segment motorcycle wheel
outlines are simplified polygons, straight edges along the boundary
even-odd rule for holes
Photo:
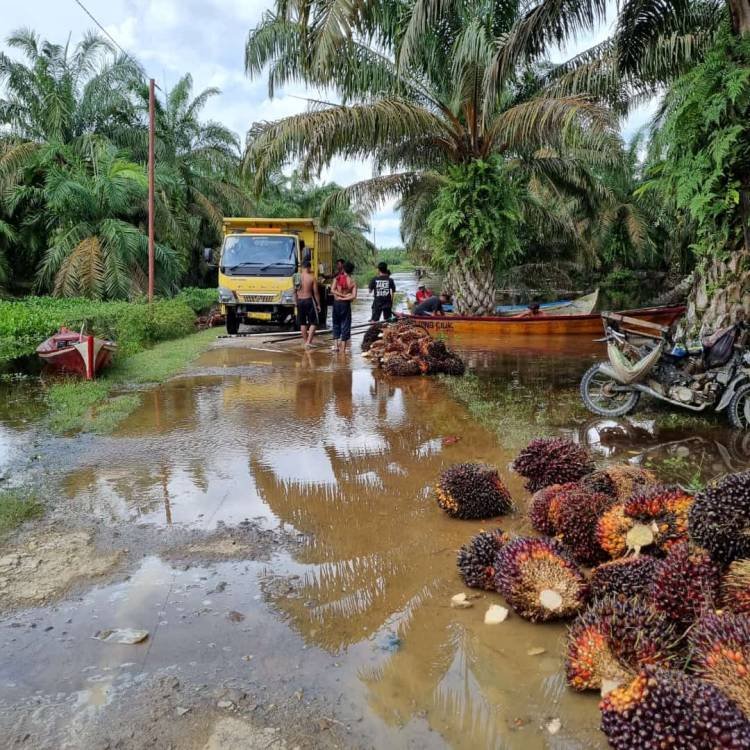
[[[618,385],[617,381],[600,370],[600,364],[596,364],[587,370],[581,381],[580,388],[581,397],[586,408],[598,415],[609,417],[616,417],[625,415],[634,410],[640,399],[640,392],[634,390],[622,391],[614,391],[612,387]]]
[[[727,409],[728,416],[730,423],[735,429],[742,430],[746,430],[750,429],[750,383],[745,383],[737,389]]]

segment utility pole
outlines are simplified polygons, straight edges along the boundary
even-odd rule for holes
[[[152,304],[154,293],[154,197],[155,191],[154,170],[155,112],[155,79],[149,79],[149,130],[148,153],[148,302]]]

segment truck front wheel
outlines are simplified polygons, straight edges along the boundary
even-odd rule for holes
[[[227,308],[226,315],[226,330],[229,335],[234,335],[238,333],[240,323],[239,318],[236,313],[232,308]]]

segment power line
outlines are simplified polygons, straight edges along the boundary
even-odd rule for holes
[[[97,19],[80,0],[74,0],[74,1],[107,37],[124,55],[135,63],[140,66],[139,61],[135,59],[132,55],[123,48],[115,38]],[[159,86],[155,85],[157,89],[161,90]]]
[[[73,0],[89,17],[96,25],[112,42],[125,56],[134,59],[117,41],[86,7],[80,0]]]

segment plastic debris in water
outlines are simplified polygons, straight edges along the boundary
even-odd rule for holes
[[[126,645],[133,645],[141,643],[147,639],[149,635],[149,631],[129,628],[123,629],[109,629],[98,631],[91,637],[104,642]]]

